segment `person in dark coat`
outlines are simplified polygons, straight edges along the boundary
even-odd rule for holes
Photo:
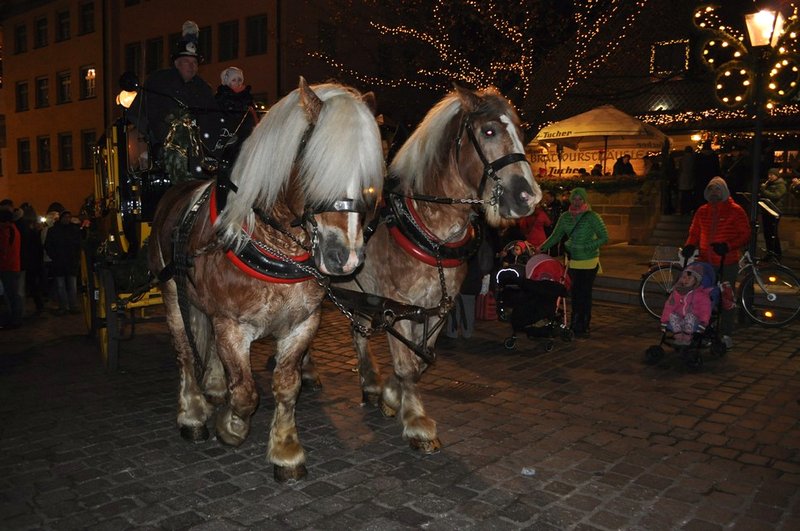
[[[251,91],[251,85],[244,85],[244,72],[238,67],[229,67],[222,71],[220,78],[222,83],[217,89],[215,96],[218,105],[223,115],[218,149],[222,150],[222,159],[232,165],[241,148],[242,143],[250,134],[258,122],[258,117]]]
[[[626,154],[618,158],[613,167],[612,174],[613,176],[624,175],[636,175],[634,171],[633,167],[630,161],[632,157],[628,154]]]
[[[26,203],[22,205],[22,218],[16,223],[21,236],[21,270],[20,295],[24,300],[28,293],[34,300],[37,315],[41,314],[44,310],[43,288],[44,278],[44,251],[40,233],[41,229],[37,214],[32,206]]]
[[[722,174],[719,156],[713,149],[710,141],[706,140],[702,145],[701,149],[696,155],[694,170],[694,196],[697,203],[696,207],[700,205],[706,189],[711,179]]]
[[[45,241],[45,250],[52,261],[51,266],[57,289],[58,305],[58,314],[71,313],[79,313],[77,297],[77,278],[80,260],[81,233],[79,225],[72,223],[72,216],[70,211],[66,210],[61,213],[58,222],[49,229]]]
[[[156,71],[150,75],[137,95],[127,112],[127,117],[145,137],[150,145],[150,151],[158,162],[164,155],[164,144],[173,121],[185,110],[196,120],[202,142],[206,153],[213,153],[220,133],[220,112],[212,89],[198,74],[199,63],[203,60],[197,51],[199,33],[199,29],[193,21],[186,21],[183,26],[182,38],[177,44],[172,55],[173,67]],[[199,161],[190,161],[188,165],[190,172],[199,173]]]

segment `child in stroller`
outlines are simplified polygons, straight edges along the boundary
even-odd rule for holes
[[[668,332],[672,334],[672,346],[678,351],[689,368],[695,370],[703,366],[703,359],[699,351],[701,347],[710,345],[713,353],[719,355],[724,354],[725,346],[716,333],[716,327],[712,326],[712,314],[720,300],[720,290],[716,284],[714,267],[710,264],[703,262],[693,262],[685,267],[672,288],[661,315],[662,340],[659,345],[650,347],[647,351],[645,361],[649,364],[657,363],[665,353],[662,345],[667,343]]]
[[[568,294],[569,278],[563,265],[560,261],[546,254],[538,254],[529,258],[525,264],[507,264],[496,273],[497,292],[496,296],[499,318],[504,321],[510,321],[513,334],[504,341],[504,346],[510,350],[516,347],[517,333],[524,331],[529,338],[538,337],[548,338],[544,345],[546,352],[553,349],[553,341],[549,339],[560,333],[563,341],[571,341],[572,333],[567,324],[566,307],[565,298]]]

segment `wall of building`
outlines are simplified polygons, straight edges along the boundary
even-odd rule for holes
[[[79,5],[88,0],[57,0],[8,18],[3,22],[5,38],[3,96],[5,108],[7,144],[4,173],[6,195],[18,203],[29,202],[39,211],[43,211],[52,201],[61,201],[67,208],[78,210],[83,199],[92,192],[92,171],[82,167],[80,141],[82,131],[94,131],[97,136],[102,135],[104,120],[102,91],[96,89],[103,84],[102,55],[102,35],[100,3],[94,2],[94,31],[79,35],[78,18]],[[95,97],[81,99],[79,92],[79,74],[81,67],[95,66]],[[59,168],[58,134],[72,134],[72,169]],[[40,171],[38,164],[37,138],[49,137],[51,167],[50,171]],[[18,146],[19,139],[29,139],[31,148],[31,172],[19,173]],[[71,81],[71,101],[59,104],[57,98],[57,79],[60,72],[69,72]],[[56,42],[56,12],[70,12],[69,38]],[[42,107],[36,107],[36,80],[47,77],[49,105]],[[28,82],[28,110],[17,111],[16,88],[19,82]],[[41,18],[47,19],[47,44],[37,48],[34,41],[36,29],[35,22]],[[27,35],[27,51],[16,53],[15,30],[18,26],[25,26]]]
[[[253,2],[234,2],[211,0],[189,4],[178,0],[54,0],[49,2],[34,2],[15,11],[2,21],[5,36],[3,104],[5,108],[7,140],[3,175],[0,179],[0,193],[18,203],[29,202],[40,211],[55,200],[74,210],[78,210],[84,199],[93,193],[93,170],[82,167],[81,132],[94,131],[99,140],[107,127],[122,113],[115,101],[119,90],[118,81],[125,68],[125,46],[139,44],[144,62],[147,40],[163,38],[162,64],[169,67],[173,36],[181,32],[183,21],[193,19],[201,27],[210,29],[212,47],[209,61],[201,66],[200,75],[214,88],[219,86],[219,73],[229,66],[238,66],[245,71],[245,80],[259,100],[271,104],[280,97],[277,78],[278,30],[277,0]],[[247,55],[247,19],[255,15],[267,15],[267,41],[265,50],[257,54]],[[220,24],[234,21],[238,24],[237,55],[229,60],[219,62]],[[85,65],[95,66],[95,97],[86,99],[79,98],[79,71]],[[73,169],[59,169],[58,137],[59,133],[72,133]],[[37,137],[50,136],[51,171],[39,171],[37,164]],[[72,76],[72,97],[68,103],[57,104],[57,75],[68,71]],[[94,31],[79,36],[78,21],[80,6],[91,3],[94,8]],[[31,147],[31,172],[20,173],[17,149],[18,139],[29,138]],[[47,76],[49,83],[49,106],[36,108],[36,79]],[[56,42],[57,16],[59,12],[70,12],[70,38]],[[47,46],[34,47],[35,22],[44,17],[48,23]],[[29,109],[18,112],[16,108],[16,84],[27,80]],[[27,33],[27,51],[15,54],[14,37],[15,27],[25,25]],[[136,73],[144,80],[144,71]]]

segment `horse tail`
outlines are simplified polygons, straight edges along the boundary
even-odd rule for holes
[[[209,350],[213,343],[211,322],[210,318],[199,309],[193,305],[189,305],[189,315],[187,316],[186,323],[191,329],[191,334],[186,334],[193,339],[193,347],[195,354],[195,360],[196,368],[201,369],[198,373],[202,374],[208,365],[209,361]]]

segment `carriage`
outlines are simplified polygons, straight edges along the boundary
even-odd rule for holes
[[[123,116],[112,125],[98,141],[93,153],[94,192],[83,207],[83,213],[90,221],[89,229],[81,250],[80,275],[82,306],[88,333],[97,340],[105,368],[110,372],[117,371],[120,340],[132,338],[138,323],[163,319],[160,312],[153,311],[162,301],[160,290],[149,284],[145,249],[157,203],[170,183],[165,174],[148,164],[147,146]]]

